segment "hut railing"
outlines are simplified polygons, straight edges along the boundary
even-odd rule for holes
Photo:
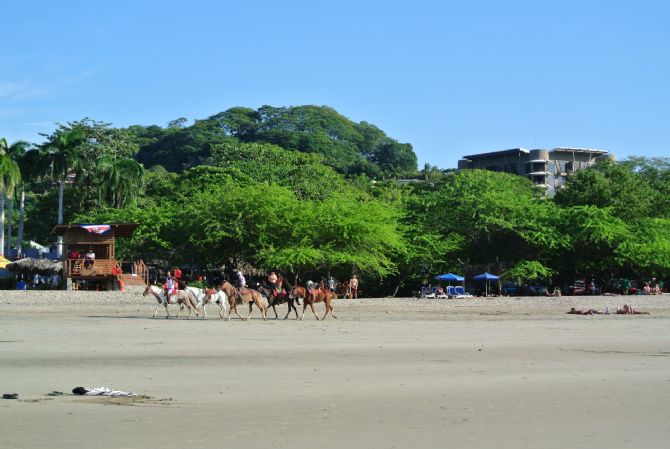
[[[149,271],[147,266],[142,260],[128,261],[119,261],[111,259],[97,259],[92,263],[83,259],[67,259],[66,270],[68,277],[105,276],[117,275],[121,273],[125,275],[130,275],[142,280],[146,285],[149,281]]]
[[[119,262],[112,259],[97,259],[92,262],[84,259],[67,259],[67,277],[103,276],[114,275],[114,268],[119,267]]]

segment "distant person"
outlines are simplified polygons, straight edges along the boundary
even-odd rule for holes
[[[90,249],[85,254],[85,259],[84,266],[87,268],[91,267],[94,264],[96,256],[92,248],[88,248]]]
[[[351,291],[351,298],[353,299],[357,299],[358,295],[359,281],[356,275],[354,274],[350,280],[349,284]]]
[[[624,304],[622,308],[621,309],[617,309],[617,314],[628,314],[632,315],[639,314],[651,314],[648,312],[643,312],[638,309],[628,305]]]
[[[336,291],[335,290],[335,284],[336,282],[333,276],[329,276],[328,279],[328,289],[332,292]]]
[[[164,285],[164,289],[166,293],[167,302],[169,303],[170,301],[170,297],[175,295],[177,292],[177,283],[170,271],[168,271],[165,284]]]
[[[237,277],[237,293],[239,302],[242,303],[243,301],[243,295],[246,289],[246,280],[241,269],[236,271]]]
[[[274,271],[271,271],[268,277],[268,281],[272,290],[276,292],[277,291],[277,287],[278,277]]]
[[[561,291],[559,287],[555,287],[553,291],[546,296],[555,297],[561,297],[562,295]]]
[[[17,290],[23,290],[23,291],[27,290],[27,285],[25,281],[22,278],[17,281]]]
[[[589,309],[585,310],[581,309],[577,309],[573,306],[567,313],[567,314],[588,315],[602,314],[603,313],[595,309]]]

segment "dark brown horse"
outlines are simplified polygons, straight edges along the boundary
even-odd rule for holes
[[[249,288],[245,288],[240,295],[235,287],[227,281],[225,281],[217,287],[222,291],[225,292],[228,297],[230,308],[228,318],[234,312],[241,319],[245,319],[237,312],[237,304],[249,304],[249,313],[246,319],[247,321],[249,319],[252,311],[252,305],[256,304],[259,309],[264,320],[266,320],[267,311],[261,294],[256,290]]]
[[[332,301],[337,296],[322,285],[318,288],[312,289],[307,289],[303,287],[293,287],[291,294],[292,296],[302,298],[303,300],[303,312],[300,319],[303,320],[306,308],[309,305],[316,319],[319,320],[314,308],[314,303],[324,302],[326,309],[325,313],[322,319],[326,318],[329,312],[332,314],[333,318],[337,318],[333,311]]]
[[[297,319],[298,315],[297,309],[294,304],[294,297],[287,291],[282,288],[280,292],[277,291],[269,286],[259,283],[257,289],[268,301],[269,306],[272,307],[275,314],[275,319],[278,319],[278,315],[276,311],[276,305],[287,303],[288,308],[287,313],[284,319],[287,319],[292,309],[294,311]]]

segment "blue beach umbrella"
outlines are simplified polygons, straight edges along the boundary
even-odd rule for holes
[[[445,274],[443,274],[436,276],[435,275],[435,279],[443,281],[455,281],[462,282],[466,279],[463,277],[455,274],[449,273]]]
[[[485,296],[488,296],[488,282],[491,280],[500,280],[499,276],[497,276],[487,272],[483,273],[473,277],[473,280],[481,280],[485,281]]]

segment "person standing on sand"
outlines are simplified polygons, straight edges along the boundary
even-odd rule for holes
[[[357,299],[358,295],[358,290],[359,282],[356,275],[354,274],[350,280],[349,284],[351,291],[351,299]]]

